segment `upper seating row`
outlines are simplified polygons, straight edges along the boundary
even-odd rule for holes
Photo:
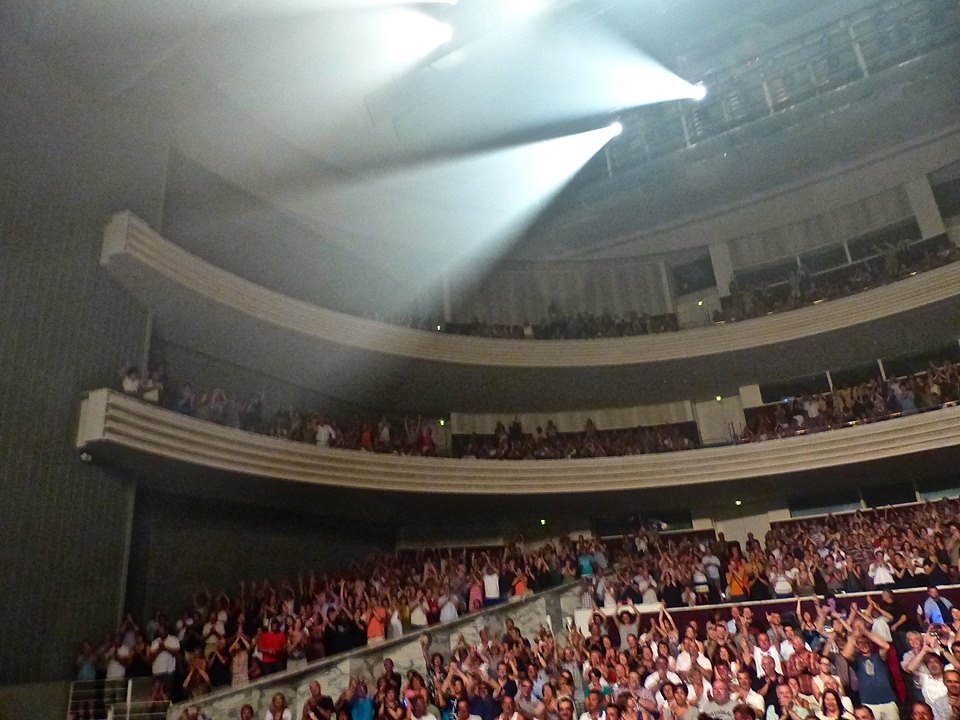
[[[953,299],[960,287],[960,264],[953,263],[863,293],[776,316],[767,316],[727,326],[700,328],[681,333],[615,339],[604,343],[583,341],[528,343],[480,338],[465,338],[402,328],[317,307],[276,293],[215,267],[166,240],[130,212],[115,214],[106,229],[100,264],[163,317],[174,321],[166,325],[173,337],[191,332],[177,323],[190,316],[196,335],[210,334],[218,317],[230,317],[233,322],[221,324],[236,333],[247,327],[269,325],[272,332],[297,334],[300,339],[338,348],[434,362],[505,368],[545,368],[608,367],[681,360],[739,351],[837,331]],[[248,347],[256,347],[256,331],[252,331]]]
[[[397,456],[318,447],[228,428],[165,410],[107,389],[90,392],[82,403],[76,445],[79,450],[110,459],[130,462],[131,456],[161,458],[190,466],[326,486],[396,492],[492,495],[505,494],[521,495],[604,492],[711,483],[796,473],[906,456],[960,445],[960,405],[900,418],[886,422],[853,426],[845,430],[785,438],[776,442],[707,448],[695,451],[544,462],[519,460],[511,463]]]

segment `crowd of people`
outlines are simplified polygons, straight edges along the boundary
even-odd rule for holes
[[[474,434],[455,437],[455,454],[462,458],[512,460],[589,458],[659,453],[691,449],[698,446],[696,428],[691,422],[684,425],[640,426],[625,429],[598,430],[591,420],[587,419],[583,432],[560,433],[552,420],[548,420],[545,427],[537,425],[533,433],[525,433],[519,419],[515,418],[508,427],[499,420],[492,436]]]
[[[749,442],[785,437],[843,427],[855,423],[872,422],[940,407],[945,404],[960,401],[960,363],[946,362],[938,365],[931,363],[927,371],[903,378],[873,378],[859,385],[822,393],[794,398],[772,406],[766,406],[751,412],[739,440]]]
[[[627,315],[618,316],[605,311],[598,315],[590,312],[562,313],[554,303],[550,305],[547,316],[536,323],[526,321],[522,324],[491,323],[474,318],[470,323],[448,323],[441,325],[444,331],[453,334],[498,338],[533,340],[575,340],[625,337],[679,331],[680,327],[677,316],[672,313],[653,315],[631,310]]]
[[[78,679],[153,677],[155,702],[198,698],[219,686],[239,687],[256,678],[340,652],[450,622],[472,612],[565,583],[583,582],[581,606],[598,610],[606,620],[594,623],[561,654],[582,653],[576,665],[595,659],[589,644],[599,643],[612,672],[623,674],[621,651],[630,646],[629,633],[642,630],[637,607],[663,607],[649,629],[660,633],[646,670],[658,670],[656,644],[668,642],[670,670],[715,666],[718,659],[731,665],[730,682],[745,664],[743,638],[731,630],[731,648],[693,654],[684,629],[676,628],[670,609],[713,603],[741,604],[771,598],[798,598],[795,629],[774,614],[767,619],[771,643],[760,637],[749,642],[752,669],[765,671],[763,654],[787,665],[797,635],[814,653],[833,647],[831,674],[839,674],[845,643],[833,640],[857,636],[858,622],[896,648],[906,664],[922,650],[915,634],[931,623],[947,645],[960,640],[960,610],[932,591],[918,613],[903,607],[891,591],[898,588],[933,587],[955,581],[960,553],[960,499],[775,523],[762,542],[750,534],[743,545],[696,535],[660,534],[651,526],[619,539],[566,538],[534,548],[519,540],[504,547],[409,552],[380,556],[340,574],[310,575],[292,583],[244,583],[233,597],[199,590],[174,622],[160,611],[143,624],[129,617],[99,644],[84,642],[77,657]],[[843,604],[844,593],[877,592],[878,596]],[[751,613],[733,608],[733,621],[750,626]],[[698,703],[706,697],[695,689],[687,695]],[[585,682],[603,685],[601,679],[588,672]],[[618,628],[619,638],[603,639],[612,628]],[[589,693],[582,688],[578,700],[585,703]],[[426,681],[427,693],[436,686]]]
[[[126,394],[167,407],[179,413],[239,429],[318,446],[411,456],[434,456],[438,454],[437,428],[433,421],[418,416],[355,418],[351,421],[336,420],[322,413],[288,408],[265,412],[263,395],[233,398],[219,388],[208,391],[196,390],[187,383],[174,395],[168,394],[164,370],[156,368],[143,378],[137,366],[124,366],[121,371],[121,388]],[[930,363],[928,370],[908,376],[883,379],[878,376],[861,384],[816,394],[804,395],[745,411],[746,422],[736,442],[754,442],[841,428],[853,424],[878,421],[938,408],[945,404],[960,402],[960,362]],[[699,446],[696,424],[686,423],[599,430],[589,418],[580,432],[560,432],[552,419],[528,432],[516,417],[508,425],[498,420],[493,434],[453,435],[453,455],[468,459],[522,460],[591,458],[659,453],[692,449]]]
[[[221,387],[210,390],[195,389],[190,383],[183,384],[174,394],[167,391],[168,385],[164,368],[153,368],[145,377],[137,365],[126,365],[121,368],[121,388],[125,394],[171,409],[178,413],[226,426],[279,438],[326,447],[405,455],[437,456],[437,429],[433,422],[421,416],[402,416],[356,417],[351,420],[335,419],[320,412],[281,406],[272,412],[265,411],[263,394],[232,398]]]
[[[520,340],[572,340],[625,337],[676,331],[680,330],[678,319],[674,313],[651,315],[634,310],[622,315],[614,315],[607,311],[597,314],[588,312],[564,313],[553,302],[549,307],[546,315],[533,324],[528,320],[521,324],[488,322],[475,317],[470,322],[448,322],[440,318],[405,314],[387,315],[373,312],[367,313],[367,317],[378,321],[428,331],[440,331],[448,334]]]
[[[630,565],[630,574],[602,580],[599,602],[609,609],[626,600],[649,603],[662,602],[669,608],[728,602],[822,596],[869,591],[883,591],[956,582],[960,554],[960,500],[943,500],[935,502],[775,523],[762,542],[749,534],[745,545],[727,544],[722,536],[712,544],[700,538],[681,541],[664,536],[627,538],[610,549],[613,566]]]
[[[467,614],[575,580],[587,564],[594,573],[594,551],[603,548],[599,541],[566,539],[529,549],[521,539],[507,547],[434,550],[380,555],[338,574],[311,574],[291,582],[242,583],[232,596],[203,589],[195,592],[192,603],[174,620],[161,610],[143,622],[128,615],[120,627],[104,636],[99,644],[89,640],[81,644],[76,660],[78,681],[154,678],[152,705],[202,696],[221,686],[241,687],[256,678],[365,645],[372,645],[440,623],[449,623]]]
[[[797,309],[814,303],[846,297],[960,260],[960,249],[947,240],[918,249],[911,246],[908,240],[891,242],[875,248],[873,256],[857,263],[843,266],[830,272],[814,275],[801,262],[785,282],[770,284],[759,282],[740,281],[735,277],[730,286],[730,303],[726,309],[715,314],[714,321],[729,321],[744,320]]]
[[[812,273],[801,261],[785,280],[771,283],[734,277],[730,284],[730,296],[724,307],[713,312],[712,322],[719,323],[750,319],[797,309],[817,303],[849,296],[960,260],[960,249],[944,237],[936,242],[926,241],[920,247],[907,240],[886,243],[873,248],[872,254],[863,260],[820,273]],[[620,316],[606,311],[596,314],[589,312],[563,312],[554,301],[539,322],[500,323],[474,318],[468,322],[448,322],[439,317],[369,312],[365,316],[378,321],[433,332],[438,331],[450,334],[519,340],[572,340],[625,337],[677,331],[682,330],[676,313],[653,315],[634,310]]]
[[[379,677],[353,677],[344,692],[327,697],[315,683],[304,707],[290,709],[284,696],[275,696],[267,718],[299,717],[303,720],[569,720],[807,720],[897,720],[903,712],[915,720],[960,720],[960,610],[937,586],[956,579],[960,544],[960,500],[943,501],[775,524],[762,542],[750,535],[745,544],[661,535],[650,529],[607,543],[589,540],[567,541],[530,553],[517,543],[500,553],[496,603],[505,599],[502,570],[516,573],[517,563],[544,560],[546,567],[532,573],[527,589],[538,587],[537,575],[582,583],[581,603],[590,620],[555,636],[544,627],[528,638],[510,621],[502,638],[481,630],[479,643],[460,642],[446,655],[430,646],[429,633],[421,633],[424,666],[399,675],[388,658]],[[423,575],[458,576],[470,551],[424,555]],[[670,606],[724,599],[728,605],[708,611],[708,620],[678,621]],[[892,589],[922,586],[926,593],[919,605],[907,607]],[[751,603],[767,597],[797,598],[788,611]],[[320,618],[316,599],[305,601],[297,617]],[[282,634],[283,614],[268,620],[273,634]],[[482,551],[474,568],[493,560],[490,551]],[[845,598],[847,591],[872,593]]]

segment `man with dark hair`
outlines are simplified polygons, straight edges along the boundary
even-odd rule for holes
[[[580,720],[601,720],[604,716],[603,709],[605,705],[605,700],[602,692],[594,689],[587,694],[585,701],[585,712],[580,715]]]
[[[272,619],[269,631],[262,632],[257,642],[262,658],[263,675],[267,675],[283,670],[287,644],[286,635],[280,631],[280,624],[278,620]]]
[[[754,707],[746,703],[739,703],[734,707],[733,712],[734,720],[757,720],[757,713]]]
[[[911,720],[934,720],[934,715],[931,706],[922,701],[916,701],[912,703],[911,710]]]
[[[454,715],[455,720],[482,720],[479,716],[471,713],[469,701],[465,698],[460,698],[456,703],[456,711]]]
[[[474,688],[474,693],[470,698],[470,712],[474,715],[478,716],[483,720],[494,720],[499,712],[497,701],[493,698],[491,686],[487,680],[481,677],[477,681]]]
[[[523,720],[521,715],[516,710],[514,697],[504,694],[501,699],[501,714],[498,716],[499,720]]]
[[[899,720],[899,712],[886,659],[890,645],[883,639],[863,627],[861,623],[855,622],[852,628],[842,652],[856,674],[862,704],[868,706],[878,720]]]
[[[945,598],[941,597],[939,589],[936,585],[931,585],[928,589],[928,596],[924,603],[923,608],[924,617],[930,625],[949,625],[951,621],[951,615],[950,611],[953,606],[951,602]]]
[[[395,670],[394,663],[392,659],[388,657],[383,660],[383,665],[384,671],[380,678],[386,679],[400,694],[402,686],[402,677],[400,673]]]

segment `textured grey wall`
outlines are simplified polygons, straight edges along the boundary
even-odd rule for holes
[[[410,252],[409,267],[393,267],[392,272],[320,234],[317,230],[177,153],[171,153],[162,226],[156,228],[166,237],[209,262],[262,285],[303,300],[350,313],[363,313],[370,308],[399,313],[411,305],[420,314],[441,314],[442,304],[439,285],[425,289],[409,279],[420,276],[414,272],[425,261],[421,253]]]
[[[142,618],[160,608],[175,618],[182,608],[190,605],[192,591],[205,585],[214,595],[223,589],[233,597],[240,581],[293,580],[299,573],[344,568],[351,562],[393,547],[393,534],[388,529],[356,520],[347,521],[337,517],[335,508],[321,503],[294,512],[256,507],[238,496],[215,501],[138,490],[131,553],[131,571],[128,587],[128,607]]]
[[[117,100],[100,107],[16,42],[5,37],[0,45],[0,254],[0,525],[5,535],[0,561],[0,615],[8,631],[0,648],[0,684],[67,678],[78,641],[85,628],[110,627],[115,621],[121,594],[129,498],[121,480],[102,469],[80,463],[72,446],[79,396],[83,390],[115,383],[120,362],[141,356],[146,314],[97,267],[103,225],[110,213],[128,206],[147,219],[158,217],[166,152],[162,142]],[[41,640],[33,630],[43,628]]]
[[[191,383],[195,390],[221,387],[231,398],[242,398],[264,392],[264,411],[273,411],[280,407],[293,407],[327,413],[341,419],[348,419],[355,416],[358,411],[365,416],[368,411],[338,399],[276,379],[246,368],[155,338],[152,347],[152,361],[163,361],[169,376],[171,397],[175,397],[181,385],[187,382]]]

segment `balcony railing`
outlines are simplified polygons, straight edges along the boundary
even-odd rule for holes
[[[960,406],[817,434],[746,445],[716,447],[673,453],[593,459],[501,462],[396,456],[325,448],[255,434],[184,416],[103,388],[89,393],[82,403],[76,448],[92,453],[121,449],[210,469],[324,486],[402,492],[464,494],[492,494],[587,493],[691,485],[779,475],[874,461],[960,445]]]
[[[655,335],[604,340],[518,341],[456,336],[399,327],[340,313],[290,298],[229,273],[189,253],[159,235],[128,211],[115,215],[106,228],[100,263],[172,327],[192,337],[211,337],[227,331],[233,338],[246,337],[243,344],[248,355],[260,348],[267,357],[275,355],[275,340],[264,332],[284,334],[290,348],[317,342],[309,357],[322,357],[332,346],[410,359],[495,368],[571,368],[627,366],[699,358],[767,346],[838,331],[944,301],[960,294],[960,262],[944,266],[886,286],[814,306],[737,323]]]

